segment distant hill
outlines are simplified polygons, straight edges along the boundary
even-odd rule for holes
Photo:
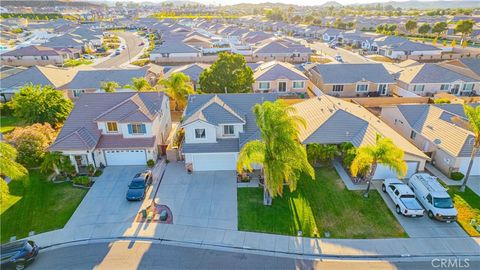
[[[480,1],[476,0],[458,1],[451,0],[439,1],[416,1],[392,1],[379,3],[375,3],[361,4],[362,3],[354,4],[350,6],[363,6],[367,7],[371,6],[375,6],[379,4],[384,6],[391,5],[395,8],[409,9],[436,9],[459,8],[480,8]]]
[[[343,7],[343,5],[335,1],[329,1],[321,5],[318,6],[320,7],[331,7],[338,8]]]
[[[1,3],[2,6],[28,7],[34,7],[38,8],[45,7],[66,6],[79,7],[95,7],[99,5],[89,2],[75,1],[53,0],[35,1],[13,0],[2,0]]]
[[[190,6],[194,5],[201,6],[205,6],[205,5],[199,2],[185,0],[183,1],[164,1],[156,3],[161,5],[162,4],[173,4],[174,7],[179,7],[186,6],[190,5]]]

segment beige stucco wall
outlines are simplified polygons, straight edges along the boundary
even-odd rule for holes
[[[270,93],[277,93],[278,91],[278,83],[281,82],[286,82],[287,84],[287,89],[285,93],[306,93],[308,81],[307,80],[303,81],[304,83],[304,87],[302,88],[294,89],[293,87],[293,83],[294,81],[286,79],[278,79],[273,81],[269,81],[270,83],[270,89],[268,89],[269,94]],[[268,82],[266,81],[255,81],[252,86],[253,91],[256,92],[263,92],[266,90],[260,90],[259,87],[259,83],[262,82]]]

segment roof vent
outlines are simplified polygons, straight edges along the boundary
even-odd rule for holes
[[[433,130],[433,126],[429,125],[427,125],[427,128],[431,129],[432,130]]]
[[[437,138],[437,139],[434,140],[434,143],[437,145],[441,144],[441,140]]]

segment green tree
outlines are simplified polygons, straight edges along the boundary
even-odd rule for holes
[[[367,198],[370,189],[372,178],[378,165],[380,164],[388,167],[395,171],[399,177],[403,177],[406,175],[407,165],[403,159],[404,155],[404,151],[396,146],[390,138],[384,138],[377,134],[375,145],[371,145],[359,147],[355,157],[351,164],[350,169],[352,176],[356,177],[358,175],[366,171],[365,178],[367,182],[367,189],[364,195]]]
[[[472,32],[473,27],[475,24],[476,23],[472,20],[461,20],[456,23],[454,31],[457,33],[462,33],[462,40],[469,34]]]
[[[422,34],[426,34],[431,30],[431,26],[429,24],[425,23],[421,25],[418,29],[418,33]]]
[[[54,171],[56,175],[57,175],[63,172],[68,169],[69,165],[71,165],[71,162],[69,157],[64,155],[60,152],[54,151],[55,152],[50,152],[46,153],[42,163],[40,167],[40,171],[45,174],[51,171]]]
[[[242,55],[227,53],[220,53],[218,59],[208,68],[201,73],[199,81],[202,91],[208,93],[242,93],[251,92],[253,82],[254,84],[253,72],[249,66],[247,66],[245,59]]]
[[[413,20],[408,20],[405,25],[405,28],[407,31],[412,33],[415,29],[416,31],[417,26],[417,22]]]
[[[154,89],[150,84],[148,80],[147,79],[142,77],[137,77],[139,78],[133,78],[131,79],[132,83],[131,85],[126,85],[125,88],[133,89],[134,90],[140,92],[144,92],[153,91]]]
[[[48,123],[52,125],[55,125],[64,121],[68,116],[73,107],[72,101],[66,98],[62,92],[54,89],[50,86],[45,86],[29,84],[22,87],[19,92],[14,95],[12,99],[12,106],[14,111],[14,115],[27,123]]]
[[[8,144],[4,142],[0,142],[0,189],[1,187],[0,203],[2,203],[5,198],[9,195],[9,189],[8,185],[5,180],[5,176],[13,180],[17,180],[22,177],[28,174],[28,171],[20,164],[16,162],[17,152],[15,148]]]
[[[314,171],[308,162],[305,148],[299,141],[299,128],[305,125],[304,119],[294,115],[295,109],[282,100],[278,100],[274,102],[267,102],[255,105],[253,111],[255,115],[257,126],[259,127],[261,140],[254,140],[247,143],[243,146],[239,154],[237,165],[237,171],[242,173],[244,169],[252,171],[252,164],[261,164],[265,181],[264,190],[264,204],[271,205],[271,199],[283,193],[283,185],[287,183],[291,191],[296,189],[297,182],[301,174],[308,174],[313,180],[314,176]]]
[[[465,191],[466,186],[469,178],[475,157],[477,157],[480,147],[480,105],[475,108],[469,105],[463,105],[464,112],[467,117],[468,121],[468,127],[473,133],[473,139],[474,139],[472,151],[469,163],[465,177],[460,189],[462,192]]]
[[[108,93],[116,92],[116,89],[119,88],[120,88],[120,86],[117,82],[113,81],[108,81],[110,82],[103,82],[101,85],[101,89]]]
[[[438,22],[433,25],[431,32],[436,34],[437,38],[441,34],[447,30],[447,26],[448,26],[446,22]]]
[[[170,98],[174,99],[175,103],[175,108],[176,112],[180,108],[184,108],[187,102],[187,98],[189,94],[193,94],[194,90],[191,84],[190,78],[183,73],[176,73],[171,75],[168,79],[164,79],[159,82],[159,84]]]

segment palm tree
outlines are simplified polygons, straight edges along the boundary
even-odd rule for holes
[[[178,111],[179,108],[183,108],[186,104],[188,95],[194,93],[194,90],[190,83],[190,77],[182,73],[174,73],[167,79],[162,79],[158,84],[163,87],[163,89],[168,96],[175,100],[175,111]]]
[[[119,88],[120,88],[120,86],[117,82],[113,81],[108,81],[110,82],[103,82],[101,85],[101,89],[108,93],[116,92],[116,89]]]
[[[480,148],[480,106],[474,107],[467,105],[463,105],[464,111],[469,121],[468,126],[470,130],[474,133],[474,141],[471,155],[470,160],[464,180],[461,186],[460,191],[464,192],[470,175],[474,160],[477,156],[478,152]]]
[[[132,83],[131,85],[126,85],[125,88],[129,88],[139,92],[145,92],[154,90],[154,89],[150,84],[147,79],[146,79],[142,77],[137,77],[139,78],[133,78],[131,79]]]
[[[406,175],[407,165],[403,159],[404,155],[404,151],[396,146],[391,139],[382,137],[377,133],[376,140],[376,145],[363,146],[358,148],[356,155],[350,166],[350,170],[353,177],[355,177],[363,172],[366,172],[365,177],[367,181],[367,189],[363,196],[368,198],[372,178],[379,164],[386,166],[396,172],[399,177],[403,177]]]
[[[0,177],[6,176],[12,179],[17,179],[22,177],[28,174],[28,172],[25,167],[15,161],[16,157],[17,157],[17,153],[16,149],[12,146],[4,142],[0,142]]]
[[[295,190],[297,182],[303,172],[314,179],[314,171],[312,167],[308,162],[305,148],[298,140],[300,126],[305,125],[304,119],[294,115],[295,109],[282,100],[278,100],[274,102],[267,101],[262,104],[256,104],[253,110],[255,115],[257,127],[259,127],[261,140],[254,140],[247,143],[243,146],[239,154],[237,165],[237,170],[240,174],[246,169],[252,172],[252,164],[258,164],[262,165],[262,171],[265,179],[264,186],[264,205],[270,205],[273,197],[283,194],[283,185],[287,183],[291,191]]]
[[[41,172],[45,173],[51,170],[53,170],[57,175],[60,174],[60,168],[61,170],[63,164],[66,157],[59,152],[54,151],[56,152],[48,152],[45,156],[43,161],[40,167]]]

